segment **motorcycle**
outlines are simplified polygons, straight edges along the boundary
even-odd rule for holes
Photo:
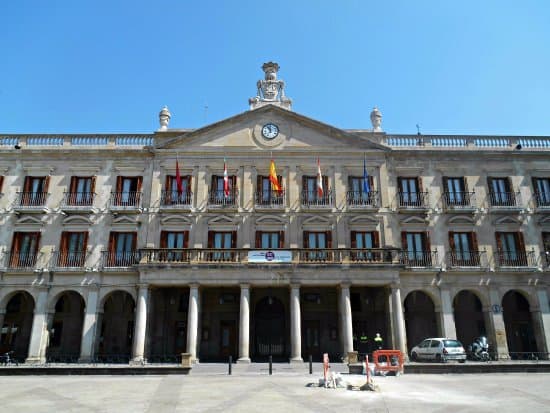
[[[471,360],[479,361],[483,361],[487,362],[490,361],[489,349],[489,345],[486,337],[481,336],[474,339],[473,343],[469,346],[468,351],[469,349],[469,355]]]

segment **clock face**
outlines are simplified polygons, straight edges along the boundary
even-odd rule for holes
[[[267,139],[273,139],[278,136],[279,132],[279,130],[278,126],[272,123],[268,123],[262,127],[262,135]]]

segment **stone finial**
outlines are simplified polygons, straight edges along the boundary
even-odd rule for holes
[[[382,122],[382,115],[378,108],[376,107],[375,106],[370,114],[370,118],[373,128],[373,132],[382,132],[381,124]]]
[[[164,106],[160,112],[159,113],[159,120],[160,126],[159,131],[165,131],[168,129],[168,125],[171,117],[171,114],[167,106]]]
[[[277,73],[279,69],[279,65],[274,62],[267,62],[262,65],[262,69],[265,74],[264,79],[257,82],[257,95],[254,97],[249,99],[250,109],[255,109],[266,105],[267,104],[272,104],[280,106],[290,110],[292,101],[286,97],[284,92],[285,84],[283,80],[277,80]]]

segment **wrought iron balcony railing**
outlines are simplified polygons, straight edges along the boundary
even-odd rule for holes
[[[402,251],[400,260],[402,264],[409,268],[414,267],[430,268],[436,266],[438,261],[437,258],[437,251]]]
[[[63,198],[62,202],[61,207],[65,209],[76,209],[83,208],[85,209],[93,206],[95,195],[95,193],[91,192],[65,192]]]
[[[495,253],[496,263],[497,267],[501,268],[504,267],[537,267],[537,260],[534,251],[498,251]]]
[[[327,190],[322,193],[324,194],[320,196],[317,190],[312,191],[302,191],[301,200],[302,206],[311,207],[333,207],[333,197],[332,190]]]
[[[512,209],[521,207],[521,201],[520,192],[489,192],[489,201],[490,207],[498,209]]]
[[[428,208],[428,192],[403,192],[399,191],[397,194],[397,204],[400,209],[424,209]]]
[[[142,193],[138,191],[131,191],[129,192],[112,192],[111,194],[110,205],[111,209],[137,209],[141,208]]]
[[[139,263],[141,257],[141,253],[138,249],[134,251],[116,252],[106,251],[102,251],[102,261],[101,263],[103,268],[113,268],[130,267]]]
[[[291,252],[293,264],[316,264],[321,263],[371,265],[379,265],[400,264],[399,249],[385,248],[359,249],[300,249],[287,249]],[[199,249],[195,248],[185,249],[161,249],[147,248],[141,250],[141,263],[154,264],[179,264],[200,263],[209,264],[213,263],[220,264],[226,263],[230,264],[237,263],[244,264],[248,263],[248,253],[258,249],[250,249],[232,248],[228,249],[216,248]]]
[[[539,208],[549,208],[550,210],[550,192],[535,192],[535,198],[536,206]]]
[[[486,251],[448,251],[447,254],[447,267],[450,268],[475,267],[485,268],[488,267],[488,262],[486,254]]]
[[[14,207],[17,208],[29,209],[36,208],[41,208],[45,207],[48,194],[47,192],[17,192],[17,198]]]
[[[161,207],[178,208],[188,208],[192,205],[193,193],[190,191],[185,192],[171,191],[167,191],[163,190],[161,194]]]
[[[364,192],[360,191],[348,191],[346,194],[347,205],[350,207],[369,208],[379,208],[379,192],[377,191]]]
[[[20,252],[16,253],[10,252],[12,253],[6,253],[6,264],[9,269],[34,269],[36,265],[38,256],[38,252],[30,252],[32,253],[24,252]]]
[[[445,209],[466,209],[473,208],[475,203],[475,192],[444,192],[443,197],[443,205]]]
[[[232,189],[227,193],[223,190],[215,190],[209,192],[208,202],[209,206],[226,207],[236,207],[238,202],[238,195],[239,193],[237,189]]]
[[[257,208],[283,208],[285,205],[285,196],[286,194],[284,189],[278,191],[260,191],[255,193],[255,204]]]
[[[84,268],[87,256],[87,252],[85,251],[71,252],[73,251],[57,251],[52,253],[52,267],[56,269]]]

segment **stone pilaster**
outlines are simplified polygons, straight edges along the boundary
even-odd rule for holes
[[[46,359],[46,351],[49,344],[48,319],[47,308],[48,289],[41,289],[39,292],[35,307],[28,355],[25,363],[43,363]]]
[[[291,354],[290,363],[298,363],[303,362],[301,351],[301,320],[300,297],[300,286],[292,283],[290,293],[290,308],[291,340]]]
[[[391,290],[393,317],[394,317],[393,324],[395,329],[394,333],[395,337],[395,347],[402,352],[405,357],[407,356],[405,326],[403,308],[401,300],[400,287],[398,286],[392,286]]]
[[[550,345],[550,309],[547,291],[542,289],[536,291],[536,297],[538,301],[538,306],[532,312],[532,318],[534,326],[534,330],[538,351],[544,353],[548,353]],[[548,359],[547,355],[543,358]]]
[[[250,319],[250,288],[249,284],[241,284],[240,307],[240,316],[239,339],[239,356],[238,363],[250,363],[249,350],[249,341]]]
[[[191,361],[196,364],[199,361],[197,355],[198,340],[198,336],[199,306],[199,284],[191,284],[189,294],[188,320],[187,343],[187,351],[191,356]]]
[[[493,347],[492,351],[495,351],[499,359],[506,359],[509,357],[506,333],[504,320],[502,310],[500,303],[500,296],[498,291],[494,289],[489,289],[490,306],[483,309],[486,316],[486,321],[490,343]]]
[[[134,338],[132,354],[132,361],[136,363],[145,362],[145,356],[144,358],[145,348],[146,330],[147,320],[147,311],[149,291],[148,285],[140,285],[139,287],[136,311],[134,334]]]
[[[93,350],[97,328],[97,308],[99,291],[98,287],[94,286],[88,292],[86,307],[84,318],[81,341],[81,349],[79,362],[92,362]]]
[[[453,339],[456,339],[456,330],[453,311],[452,302],[449,290],[445,288],[441,288],[440,291],[441,308],[439,313],[441,332],[441,336]]]
[[[343,340],[343,354],[345,358],[349,352],[353,351],[353,338],[352,315],[350,295],[350,286],[347,284],[342,284],[340,288],[341,308],[342,313],[341,320],[341,329]]]

